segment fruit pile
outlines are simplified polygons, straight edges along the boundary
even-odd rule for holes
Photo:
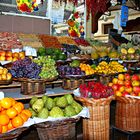
[[[113,74],[117,73],[126,72],[126,70],[125,70],[123,65],[122,65],[116,61],[113,61],[109,62],[109,65],[106,61],[102,61],[102,63],[101,61],[97,67],[95,67],[95,73],[100,74]]]
[[[12,74],[8,72],[8,69],[1,67],[0,68],[0,80],[5,80],[3,81],[7,80],[11,80],[12,78]]]
[[[28,109],[32,112],[32,117],[36,117],[45,119],[49,117],[48,116],[56,118],[61,117],[70,117],[76,115],[80,113],[82,109],[82,106],[74,100],[71,94],[66,94],[66,95],[59,97],[52,98],[45,95],[41,97],[43,98],[38,98],[35,96],[34,95],[30,101],[30,106],[32,106]]]
[[[118,77],[113,79],[111,83],[109,83],[109,87],[110,86],[112,87],[114,91],[116,96],[123,96],[127,95],[140,96],[140,76],[135,74],[135,75],[130,76],[129,74],[119,74]]]
[[[128,44],[123,43],[123,45],[122,43],[118,50],[120,54],[120,58],[123,60],[139,60],[140,58],[140,49],[132,45],[134,44],[130,43],[126,43]]]
[[[27,57],[25,58],[24,59],[13,62],[12,66],[10,70],[10,72],[14,78],[27,78],[34,79],[32,78],[36,79],[40,79],[40,76],[39,75],[41,71],[41,66],[40,66],[33,62],[32,61],[30,58]]]
[[[4,133],[12,129],[17,128],[23,125],[28,119],[29,118],[30,118],[32,114],[31,113],[28,109],[24,109],[24,105],[20,102],[15,101],[13,98],[10,98],[6,97],[0,100],[0,133]]]
[[[55,66],[55,60],[53,59],[49,56],[41,56],[37,58],[32,61],[34,62],[38,65],[41,66],[41,73],[40,71],[39,76],[43,79],[50,79],[55,77],[58,76],[58,73]]]
[[[80,63],[80,67],[82,71],[84,71],[86,75],[91,75],[95,73],[95,70],[88,64]]]
[[[15,61],[20,59],[24,59],[25,57],[25,52],[23,52],[23,51],[18,53],[18,52],[11,53],[13,52],[9,51],[3,51],[5,50],[2,51],[1,49],[0,54],[0,61]]]
[[[112,88],[108,86],[101,84],[103,83],[98,82],[90,81],[92,82],[88,82],[87,84],[82,84],[79,86],[79,90],[81,95],[81,97],[90,98],[98,99],[102,98],[106,98],[113,95],[114,93]]]
[[[75,38],[74,41],[79,45],[84,46],[87,47],[85,46],[90,46],[89,42],[87,40],[80,38]]]

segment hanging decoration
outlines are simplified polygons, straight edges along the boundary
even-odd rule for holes
[[[17,4],[17,9],[22,12],[25,12],[30,13],[36,11],[38,11],[39,10],[38,5],[36,0],[16,0]],[[41,4],[42,2],[42,0],[41,0]]]
[[[68,35],[72,37],[80,37],[79,26],[80,25],[78,21],[79,16],[79,12],[76,12],[74,7],[74,11],[73,9],[72,14],[73,12],[72,16],[67,22],[69,26],[68,31]]]

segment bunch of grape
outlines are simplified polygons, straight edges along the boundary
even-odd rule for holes
[[[25,58],[24,59],[13,62],[13,64],[10,70],[10,72],[14,78],[25,78],[36,79],[40,79],[40,76],[39,75],[41,71],[42,66],[39,65],[33,62],[32,61],[30,58],[27,57]]]
[[[58,67],[58,71],[61,76],[63,76],[68,75],[66,76],[71,75],[79,75],[84,76],[85,74],[85,72],[80,70],[82,69],[79,67],[72,67],[68,65],[62,65]]]
[[[42,69],[39,75],[42,79],[50,79],[55,77],[59,74],[58,73],[55,66],[55,60],[53,59],[49,56],[39,56],[39,57],[33,60],[33,62],[37,63],[37,64],[42,66]]]

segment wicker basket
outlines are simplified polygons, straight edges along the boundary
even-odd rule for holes
[[[70,79],[64,78],[62,82],[62,88],[68,90],[72,90],[77,88],[81,85],[79,84],[83,84],[85,81],[85,79],[80,79],[82,78],[76,79]]]
[[[38,80],[23,78],[19,78],[21,79],[17,79],[21,82],[21,93],[27,95],[44,94],[46,91],[46,81],[44,80]]]
[[[138,99],[131,98],[125,97],[116,97],[117,102],[116,106],[116,110],[115,123],[116,127],[122,129],[122,130],[131,131],[140,131],[140,100]]]
[[[18,128],[9,132],[1,134],[0,135],[0,140],[12,140],[16,138],[24,131],[28,129],[29,128],[25,127],[23,128]]]
[[[110,102],[115,98],[112,96],[110,97],[96,100],[92,98],[83,98],[75,97],[75,99],[81,102],[84,106],[88,107],[90,114],[90,119],[83,119],[83,139],[86,140],[109,140],[109,129],[110,113]]]
[[[37,124],[35,125],[37,129],[37,130],[40,140],[76,140],[76,133],[75,128],[76,122],[80,119],[78,118],[71,118],[69,119],[61,120],[52,122],[48,122]]]

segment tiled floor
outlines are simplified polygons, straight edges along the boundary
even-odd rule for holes
[[[33,127],[30,128],[30,129],[20,135],[20,137],[16,140],[39,140],[37,132],[35,128]],[[77,140],[83,140],[82,133],[82,120],[81,120],[77,123],[76,130],[77,136]],[[112,135],[111,130],[111,126],[110,129],[110,140],[128,140],[127,137],[128,136],[121,133],[117,132],[115,134],[115,139],[112,139],[111,137]],[[112,102],[111,105],[110,122],[110,126],[114,125],[115,120],[114,115],[115,117],[115,104],[116,106],[115,102]],[[138,136],[137,134],[134,138],[133,136],[133,140],[140,140],[140,132]]]

